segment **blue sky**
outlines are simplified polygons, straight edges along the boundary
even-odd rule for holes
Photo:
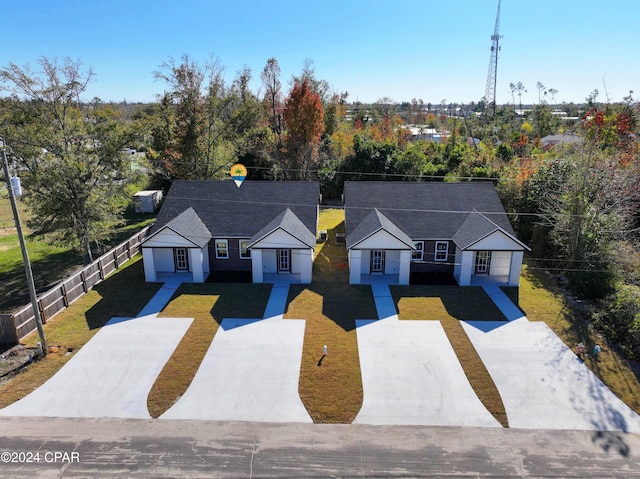
[[[305,59],[311,59],[318,78],[326,80],[337,91],[348,91],[350,101],[372,102],[387,96],[398,103],[414,98],[433,103],[477,101],[484,95],[498,0],[262,0],[174,0],[0,0],[3,20],[0,66],[29,64],[35,69],[39,57],[69,57],[93,68],[96,76],[87,93],[87,99],[97,96],[105,100],[152,101],[167,88],[152,75],[169,56],[179,59],[185,53],[202,63],[213,54],[224,68],[229,82],[244,65],[253,70],[252,90],[260,89],[260,73],[269,57],[276,57],[281,67],[283,86],[288,89],[290,77],[301,72]],[[633,89],[640,98],[640,63],[637,58],[640,45],[640,0],[613,0],[606,2],[591,0],[503,0],[500,19],[501,49],[498,65],[497,102],[511,102],[510,83],[522,82],[528,90],[522,97],[523,103],[538,101],[537,81],[557,91],[557,102],[582,102],[595,88],[600,91],[599,101],[606,101],[605,88],[611,101],[619,101]]]

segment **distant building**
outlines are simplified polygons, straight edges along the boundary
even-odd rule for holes
[[[563,145],[582,144],[584,139],[574,134],[558,134],[556,135],[549,135],[541,138],[541,142],[544,147],[551,147],[559,145]]]

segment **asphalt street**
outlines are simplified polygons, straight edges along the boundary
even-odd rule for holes
[[[395,477],[572,478],[640,477],[640,435],[613,432],[454,427],[391,426],[149,420],[137,419],[32,418],[0,418],[0,476],[16,478],[29,477],[126,477],[131,478],[190,477],[248,478],[269,477],[365,477]]]

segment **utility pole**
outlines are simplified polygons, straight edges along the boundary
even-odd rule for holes
[[[9,197],[11,205],[24,263],[25,271],[31,302],[44,356],[47,354],[47,347],[41,318],[38,306],[36,291],[31,266],[25,241],[21,226],[17,205],[9,171],[6,155],[6,148],[4,139],[0,137],[0,149],[5,179],[7,184]]]

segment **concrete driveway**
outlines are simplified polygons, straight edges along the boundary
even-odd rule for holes
[[[499,423],[488,411],[475,394],[439,321],[423,321],[399,320],[388,285],[374,281],[372,288],[379,320],[356,320],[358,346],[363,385],[363,405],[354,422],[363,424],[386,425],[428,425],[500,427]],[[373,277],[372,281],[378,280],[385,277]]]
[[[150,301],[137,318],[113,318],[104,326],[52,377],[29,395],[0,411],[0,416],[90,417],[137,418],[151,418],[147,409],[147,396],[157,377],[191,324],[192,318],[158,318],[157,314],[169,300],[180,284],[167,282]]]
[[[151,418],[147,409],[147,396],[157,377],[191,323],[193,319],[181,318],[159,318],[154,315],[132,318],[113,318],[62,367],[55,375],[29,395],[0,411],[0,416],[92,417],[135,418]]]
[[[511,428],[551,429],[572,429],[605,431],[612,430],[632,432],[640,432],[640,417],[608,389],[544,323],[531,322],[524,318],[510,322],[472,322],[462,323],[466,332],[492,377],[501,395]]]
[[[223,320],[188,390],[160,419],[232,420],[247,421],[287,422],[313,422],[299,396],[298,387],[304,336],[305,320],[282,319],[289,289],[288,285],[274,285],[265,313],[265,319],[241,319],[227,318]]]
[[[440,323],[436,321],[421,321],[401,320],[388,318],[382,320],[368,321],[357,321],[357,334],[364,393],[363,405],[354,422],[362,424],[385,425],[421,425],[502,427],[480,401],[469,383]]]

